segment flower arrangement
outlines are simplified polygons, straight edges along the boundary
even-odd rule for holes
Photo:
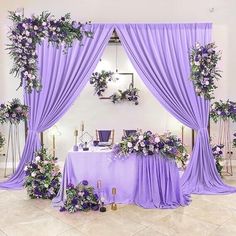
[[[87,211],[91,210],[98,211],[100,206],[98,194],[94,193],[94,189],[93,187],[88,185],[88,180],[84,180],[76,186],[72,185],[74,184],[70,184],[67,186],[66,195],[66,200],[63,207],[60,208],[60,211],[69,211],[67,212],[73,213],[79,211]]]
[[[99,72],[94,72],[90,78],[90,84],[92,84],[94,86],[95,92],[99,97],[103,96],[103,95],[105,91],[108,87],[108,82],[117,80],[119,79],[114,77],[114,72],[102,70],[99,74]],[[120,90],[109,97],[114,104],[123,101],[128,101],[132,102],[136,105],[138,105],[138,99],[139,97],[138,93],[140,91],[136,88],[134,88],[132,83],[131,83],[128,89],[124,90],[125,91]]]
[[[212,148],[213,156],[215,160],[216,167],[219,174],[222,175],[222,171],[223,167],[222,163],[223,159],[223,151],[224,145],[212,145]]]
[[[214,43],[210,43],[204,46],[203,46],[198,43],[196,43],[195,47],[192,48],[190,54],[190,59],[191,73],[190,78],[193,82],[195,89],[196,92],[198,96],[203,96],[204,98],[209,100],[214,98],[213,94],[215,89],[218,87],[215,85],[215,81],[221,78],[220,71],[217,67],[217,63],[221,58],[221,53],[220,51],[216,51],[216,46]]]
[[[0,106],[0,122],[1,124],[5,123],[9,121],[12,124],[16,124],[20,123],[20,121],[25,120],[27,119],[28,113],[28,106],[21,104],[20,100],[16,98],[6,104],[2,103]]]
[[[187,153],[186,149],[183,145],[181,141],[177,136],[173,135],[169,132],[162,135],[158,135],[151,132],[152,131],[147,131],[142,133],[141,131],[137,131],[136,133],[129,136],[124,136],[120,142],[120,143],[114,146],[113,151],[115,155],[115,158],[125,158],[128,154],[135,153],[139,155],[143,155],[145,156],[149,155],[153,155],[157,153],[161,153],[163,157],[167,157],[175,160],[181,167],[185,167],[187,161],[189,156]]]
[[[2,133],[0,131],[0,148],[2,148],[5,144],[5,139]]]
[[[233,147],[236,147],[236,133],[234,133],[233,136],[234,136],[233,141]]]
[[[36,198],[51,199],[56,196],[59,190],[60,186],[60,181],[61,173],[59,167],[56,163],[58,159],[48,154],[46,149],[43,146],[39,151],[35,152],[35,158],[32,162],[25,166],[24,170],[25,170],[26,177],[24,185],[26,187],[28,195],[33,199]]]
[[[92,37],[93,35],[89,28],[90,23],[83,24],[76,21],[71,21],[70,14],[67,14],[59,19],[55,19],[51,13],[47,12],[42,12],[39,16],[33,15],[30,17],[24,17],[22,13],[17,11],[9,11],[9,17],[13,22],[13,26],[10,30],[9,35],[10,43],[8,46],[9,53],[13,59],[14,65],[10,72],[12,74],[20,78],[20,87],[24,85],[28,92],[30,92],[34,89],[40,91],[42,86],[38,77],[37,70],[37,62],[36,45],[46,38],[52,43],[57,46],[64,45],[64,49],[66,53],[67,48],[72,46],[72,42],[76,39],[81,42],[84,37]]]
[[[211,106],[210,116],[214,122],[217,122],[220,118],[224,120],[231,119],[234,123],[236,120],[236,102],[235,102],[228,100],[225,102],[224,103],[221,99],[219,102],[214,102]]]
[[[95,92],[98,96],[102,96],[105,91],[106,90],[108,86],[107,85],[108,81],[112,81],[114,73],[110,71],[106,71],[102,70],[101,73],[97,72],[94,72],[91,77],[90,80],[90,84],[92,84],[94,86]]]
[[[127,89],[123,91],[122,90],[118,90],[118,92],[113,94],[110,98],[111,98],[113,103],[117,103],[120,102],[127,100],[125,101],[130,101],[134,103],[136,105],[138,105],[138,100],[139,96],[138,94],[139,90],[137,88],[133,88],[131,85],[130,88]]]

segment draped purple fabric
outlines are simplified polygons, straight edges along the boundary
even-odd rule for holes
[[[111,130],[98,130],[99,141],[102,142],[108,142],[111,136]]]
[[[67,55],[63,51],[63,47],[56,48],[46,41],[42,42],[37,48],[39,59],[39,73],[42,80],[43,87],[41,93],[34,92],[25,94],[25,102],[30,108],[29,130],[25,146],[20,163],[15,173],[6,182],[0,183],[0,188],[21,188],[24,180],[24,166],[33,159],[33,154],[40,146],[39,133],[53,126],[63,115],[67,111],[84,87],[95,68],[108,42],[113,30],[113,25],[98,24],[100,25],[92,25],[91,29],[94,33],[93,39],[85,38],[83,42],[83,46],[78,42],[74,42],[72,48],[69,48]]]
[[[199,24],[122,24],[116,26],[118,34],[130,60],[141,78],[153,94],[169,112],[185,125],[198,131],[197,139],[190,162],[181,180],[185,193],[212,194],[222,194],[236,191],[236,188],[230,187],[224,184],[218,174],[215,166],[211,149],[209,143],[209,137],[207,129],[209,113],[209,102],[200,97],[196,96],[192,82],[189,80],[190,70],[188,57],[190,48],[197,42],[204,44],[210,42],[212,24]]]

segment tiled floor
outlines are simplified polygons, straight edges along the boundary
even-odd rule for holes
[[[70,214],[64,212],[62,213],[51,207],[49,200],[30,200],[27,196],[25,190],[11,191],[0,190],[0,236],[6,235],[13,236],[36,236],[40,235],[45,236],[74,236],[78,235],[89,236],[129,236],[133,235],[140,236],[156,236],[160,235],[203,236],[207,235],[212,236],[232,236],[236,235],[236,194],[228,195],[208,196],[204,195],[192,195],[192,202],[190,206],[180,208],[172,210],[161,210],[157,209],[149,210],[138,207],[133,205],[119,206],[117,211],[113,211],[109,210],[105,213],[94,212]],[[225,177],[225,182],[230,184],[236,186],[236,176],[231,177]]]

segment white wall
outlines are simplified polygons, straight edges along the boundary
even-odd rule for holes
[[[18,85],[18,80],[9,75],[9,71],[12,63],[5,49],[7,42],[7,31],[11,23],[7,18],[7,11],[23,7],[26,15],[37,14],[44,10],[48,10],[58,17],[70,11],[73,19],[78,19],[82,21],[104,22],[124,22],[128,23],[141,22],[146,22],[165,23],[174,22],[178,23],[185,22],[213,22],[213,39],[223,52],[221,67],[223,71],[223,77],[219,84],[219,88],[216,92],[216,98],[236,100],[235,89],[235,79],[236,69],[235,65],[236,44],[233,42],[236,37],[236,29],[235,25],[236,19],[236,0],[167,0],[163,1],[159,0],[150,0],[142,1],[132,0],[128,1],[122,0],[117,1],[113,0],[77,0],[57,1],[53,0],[49,1],[44,0],[38,1],[27,0],[9,1],[0,0],[0,72],[1,78],[0,95],[0,99],[5,101],[15,97],[22,97],[22,90],[15,91]],[[119,105],[114,105],[107,101],[101,101],[92,95],[93,89],[91,86],[87,85],[74,105],[62,119],[58,125],[62,132],[62,136],[58,137],[58,142],[60,150],[61,158],[63,158],[73,139],[73,131],[83,119],[89,132],[93,133],[95,128],[105,127],[110,128],[117,127],[117,134],[121,134],[121,129],[125,127],[141,127],[144,129],[155,129],[161,132],[165,129],[169,129],[177,133],[180,132],[180,125],[166,113],[152,96],[136,75],[136,85],[141,89],[141,104],[136,107],[130,104]],[[130,65],[124,55],[120,66],[120,70],[133,70]],[[109,47],[105,52],[104,59],[113,58]],[[217,133],[216,126],[212,124],[212,133],[215,137]],[[109,114],[109,118],[104,120],[104,113]],[[190,136],[188,135],[188,143],[190,143]],[[213,13],[209,10],[214,7]],[[119,50],[121,55],[123,50]],[[45,136],[47,140],[47,134]]]

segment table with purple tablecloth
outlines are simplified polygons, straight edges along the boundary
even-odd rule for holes
[[[162,157],[157,154],[153,156],[148,156],[138,157],[134,154],[123,160],[114,160],[112,151],[107,150],[88,151],[69,152],[65,162],[61,185],[59,193],[53,200],[53,206],[61,206],[65,200],[66,187],[70,183],[76,185],[83,180],[88,180],[89,184],[96,188],[98,180],[101,180],[104,197],[107,204],[113,202],[111,189],[114,187],[117,189],[116,202],[126,204],[135,204],[147,208],[175,208],[179,206],[186,206],[189,202],[189,196],[183,194],[180,186],[178,169],[174,160]]]

